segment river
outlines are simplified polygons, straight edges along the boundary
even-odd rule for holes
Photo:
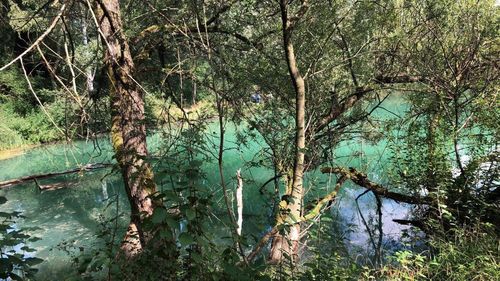
[[[117,172],[110,168],[79,174],[77,173],[39,181],[39,184],[45,185],[64,182],[68,187],[50,191],[40,191],[33,181],[0,190],[0,196],[4,196],[9,200],[2,207],[2,211],[14,211],[21,212],[24,218],[16,222],[15,228],[37,227],[27,232],[42,239],[29,244],[37,251],[31,254],[45,260],[38,267],[37,280],[56,280],[75,271],[72,260],[81,250],[102,245],[102,240],[96,237],[101,230],[104,222],[117,214],[121,214],[118,224],[122,232],[127,222],[128,204],[121,179]],[[67,170],[89,163],[113,163],[111,147],[106,138],[94,142],[76,141],[70,144],[59,144],[47,145],[29,149],[20,155],[0,161],[0,181],[36,174]],[[227,150],[224,155],[225,176],[229,187],[234,191],[236,170],[241,168],[244,181],[244,217],[243,234],[261,235],[269,228],[270,218],[270,211],[258,190],[261,185],[273,176],[273,171],[259,167],[249,167],[244,164],[254,158],[263,147],[263,143],[257,141],[245,147]],[[341,239],[353,253],[367,254],[372,251],[364,225],[354,199],[365,190],[348,183],[342,189],[331,211]],[[356,140],[341,143],[335,153],[344,165],[357,167],[367,171],[370,178],[377,182],[385,182],[385,164],[387,160],[387,144],[383,142],[373,145]],[[383,200],[383,246],[387,251],[401,246],[400,236],[405,227],[392,222],[392,219],[406,218],[410,210],[409,206],[396,203],[390,200]],[[214,160],[201,165],[207,177],[202,183],[214,192],[219,200],[214,203],[213,225],[215,231],[228,232],[219,219],[224,220],[224,211],[217,169],[217,164]],[[314,185],[319,195],[332,189],[335,182],[329,175],[321,175],[317,172],[309,172],[306,176],[306,188]],[[366,221],[372,221],[376,216],[376,204],[373,196],[369,193],[359,199],[359,206]],[[163,144],[159,133],[148,138],[148,145],[153,153],[159,150]],[[228,127],[226,139],[227,148],[233,146],[237,142],[235,125]],[[388,99],[383,107],[390,108],[392,112],[403,111],[397,99]],[[374,114],[383,117],[389,114],[384,110],[378,108]],[[213,124],[207,129],[215,132],[218,124]],[[169,183],[157,178],[158,183],[162,186]]]

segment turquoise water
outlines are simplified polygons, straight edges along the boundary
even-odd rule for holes
[[[35,255],[45,260],[39,267],[38,280],[53,280],[58,276],[66,276],[72,270],[71,257],[64,249],[78,253],[80,247],[87,248],[98,245],[103,242],[95,237],[101,229],[100,223],[118,214],[122,214],[118,224],[121,232],[127,220],[128,206],[120,176],[110,168],[81,174],[74,174],[38,181],[43,185],[66,182],[67,188],[51,191],[39,191],[35,183],[29,182],[9,188],[0,190],[0,195],[7,198],[8,202],[2,206],[2,211],[19,211],[26,217],[16,223],[16,227],[21,228],[36,226],[40,229],[29,233],[42,239],[29,245],[36,249]],[[236,130],[243,129],[229,126],[226,137],[226,151],[224,155],[224,172],[228,187],[234,191],[236,170],[241,169],[244,182],[244,212],[245,216],[243,233],[259,236],[269,227],[271,212],[265,198],[259,192],[259,187],[275,174],[270,170],[260,167],[248,167],[245,163],[258,158],[264,144],[257,141],[246,147],[237,148]],[[36,174],[66,170],[90,163],[113,163],[111,147],[107,139],[102,139],[97,142],[78,141],[71,144],[58,144],[39,147],[27,150],[25,154],[12,158],[0,161],[0,181]],[[355,248],[359,251],[369,253],[372,249],[367,241],[368,236],[363,225],[354,199],[365,190],[347,183],[341,191],[331,211],[340,227],[348,247]],[[339,164],[361,168],[366,171],[373,181],[385,183],[385,165],[387,158],[387,143],[368,144],[354,139],[342,143],[335,152]],[[211,219],[215,231],[223,233],[228,230],[219,220],[226,221],[216,159],[202,163],[202,168],[206,176],[202,184],[213,191],[215,200],[214,213]],[[395,218],[406,218],[409,212],[409,206],[401,205],[389,200],[383,200],[383,224],[384,240],[386,244],[398,240],[402,230],[407,229],[391,221]],[[314,191],[309,197],[321,196],[331,190],[335,182],[334,177],[310,171],[306,176],[306,189],[314,187]],[[367,221],[375,216],[375,201],[370,193],[360,199],[360,207]],[[162,145],[162,137],[157,134],[147,138],[151,152],[155,154]],[[397,112],[403,110],[397,99],[391,99],[384,103],[385,107]],[[382,109],[375,111],[375,116],[385,117],[388,113]],[[212,124],[206,131],[217,132],[217,124]],[[168,182],[157,178],[161,190]],[[216,133],[211,137],[215,142],[218,138]]]

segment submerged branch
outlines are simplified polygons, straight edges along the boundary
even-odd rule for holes
[[[77,168],[60,172],[57,172],[41,174],[32,175],[10,180],[0,182],[0,188],[6,188],[11,186],[20,184],[28,181],[49,178],[67,174],[76,173],[93,170],[105,168],[112,166],[112,164],[106,163],[95,163],[93,164],[88,164],[84,166]]]

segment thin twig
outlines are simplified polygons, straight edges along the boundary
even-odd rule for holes
[[[42,109],[42,110],[44,113],[55,127],[61,132],[61,134],[67,137],[66,135],[58,125],[57,127],[57,125],[42,103],[34,90],[30,81],[28,75],[24,66],[22,58],[20,60],[22,71],[23,69],[24,76],[28,84],[30,90],[39,104]]]
[[[14,59],[2,67],[0,70],[1,71],[7,68],[14,63],[19,60],[28,53],[42,41],[52,30],[56,25],[58,21],[61,17],[63,13],[66,6],[66,4],[63,4],[59,12],[54,19],[47,30],[29,47],[22,53]]]

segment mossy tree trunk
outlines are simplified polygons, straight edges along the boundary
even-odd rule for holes
[[[101,34],[102,43],[106,51],[104,60],[108,68],[108,72],[112,122],[111,131],[111,139],[117,161],[120,167],[131,208],[131,214],[129,226],[121,247],[124,255],[129,258],[134,256],[142,250],[146,244],[148,235],[144,233],[141,226],[145,217],[150,216],[153,212],[155,205],[150,196],[156,192],[156,187],[150,165],[146,160],[148,153],[146,142],[146,135],[144,107],[144,94],[132,76],[134,71],[134,65],[127,40],[124,35],[118,0],[97,0],[95,8]]]

